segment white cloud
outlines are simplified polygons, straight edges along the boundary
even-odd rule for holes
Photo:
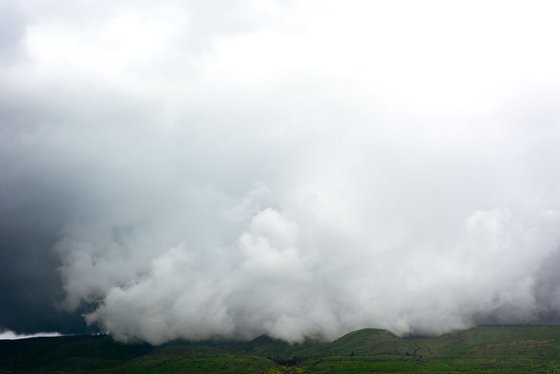
[[[59,333],[55,332],[43,332],[31,334],[18,334],[12,331],[6,330],[0,332],[0,340],[13,340],[33,338],[42,337],[54,337],[63,336]]]
[[[83,303],[97,303],[97,308],[85,318],[124,340],[142,339],[157,344],[172,338],[251,337],[264,333],[294,342],[310,335],[332,338],[353,329],[374,325],[402,334],[418,331],[438,333],[484,321],[527,322],[558,311],[557,303],[542,302],[559,292],[545,265],[558,251],[558,144],[560,140],[558,107],[560,57],[553,37],[560,32],[553,2],[472,2],[460,5],[447,2],[280,2],[266,1],[220,3],[224,7],[170,1],[151,5],[122,2],[86,12],[74,8],[52,13],[33,1],[21,9],[30,21],[22,43],[26,59],[0,71],[2,97],[9,98],[2,118],[0,158],[10,163],[8,193],[41,196],[51,190],[68,209],[55,250],[63,263],[60,271],[66,294],[65,308],[73,310]]]

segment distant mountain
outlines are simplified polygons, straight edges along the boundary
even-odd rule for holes
[[[224,341],[191,342],[175,341],[156,347],[145,344],[125,344],[114,342],[109,336],[73,336],[5,341],[0,341],[0,374],[15,373],[77,374],[98,373],[162,374],[167,373],[408,373],[497,373],[560,373],[560,325],[544,325],[539,326],[486,326],[447,334],[437,337],[400,338],[385,330],[365,329],[352,332],[330,343],[311,341],[299,344],[291,344],[263,336],[248,342]]]

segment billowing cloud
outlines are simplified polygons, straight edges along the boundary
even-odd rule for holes
[[[175,338],[200,339],[215,337],[251,338],[263,334],[295,342],[308,337],[334,338],[350,330],[373,326],[399,333],[438,333],[488,322],[515,323],[558,320],[560,283],[557,274],[560,238],[560,178],[558,174],[560,134],[560,54],[555,46],[558,6],[551,2],[473,2],[463,5],[440,2],[282,2],[258,0],[202,3],[166,1],[157,3],[66,1],[3,3],[18,15],[0,49],[10,49],[12,57],[0,65],[0,195],[1,271],[0,293],[9,306],[0,312],[0,326],[21,331],[59,328],[63,313],[83,314],[85,321],[124,341],[143,340],[156,344]],[[39,304],[46,312],[39,317],[32,310]]]

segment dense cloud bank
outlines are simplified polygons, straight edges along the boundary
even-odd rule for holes
[[[86,322],[122,340],[143,340],[156,344],[175,338],[204,339],[216,336],[246,338],[264,334],[294,342],[307,337],[334,338],[350,330],[373,326],[399,333],[440,333],[481,323],[521,323],[558,320],[560,309],[560,152],[560,57],[554,38],[560,33],[555,2],[470,2],[461,6],[443,2],[386,2],[164,1],[151,4],[125,1],[53,1],[1,1],[0,76],[0,298],[0,327],[29,332],[62,328],[61,317],[77,329],[76,314],[83,313]]]

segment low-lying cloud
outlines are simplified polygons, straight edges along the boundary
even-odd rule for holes
[[[0,331],[0,340],[16,340],[32,338],[43,337],[57,337],[62,335],[60,333],[52,332],[41,332],[27,335],[14,333],[15,332],[7,330],[5,331]]]
[[[82,312],[86,322],[124,341],[142,340],[157,344],[173,339],[250,338],[263,334],[293,342],[309,337],[332,339],[354,329],[374,326],[400,334],[421,333],[435,334],[483,323],[524,323],[559,320],[560,178],[558,172],[560,135],[558,52],[551,47],[558,32],[554,3],[538,2],[534,7],[508,2],[474,3],[463,6],[440,3],[388,5],[352,1],[345,5],[335,2],[228,1],[208,3],[171,1],[141,6],[131,2],[17,2],[4,1],[3,7],[14,14],[0,51],[9,50],[9,58],[0,63],[0,228],[3,236],[1,280],[15,288],[0,289],[10,306],[0,314],[0,326],[24,331],[49,324],[34,325],[31,308],[39,301],[49,313]],[[44,283],[49,294],[25,293],[22,278],[35,285]]]

